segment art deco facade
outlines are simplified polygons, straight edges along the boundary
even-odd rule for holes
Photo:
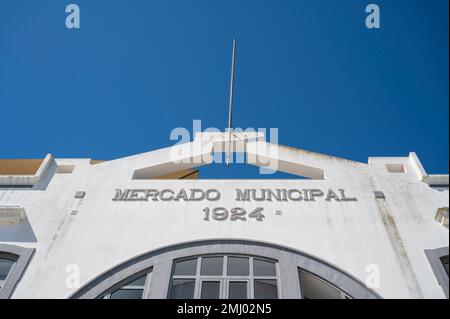
[[[97,162],[87,159],[61,159],[48,155],[44,160],[0,160],[0,297],[5,298],[448,298],[448,202],[448,175],[428,175],[414,152],[404,157],[373,157],[364,163],[256,141],[252,135],[240,134],[249,165],[276,160],[278,170],[309,178],[305,179],[211,180],[199,179],[197,168],[212,161],[211,154],[224,144],[225,134],[202,134],[191,143],[109,161]],[[208,136],[206,147],[194,147]]]

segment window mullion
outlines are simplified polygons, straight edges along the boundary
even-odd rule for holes
[[[265,276],[255,276],[255,259],[253,256],[245,255],[233,255],[225,254],[221,255],[217,254],[211,255],[200,255],[196,257],[192,256],[189,258],[196,259],[195,270],[195,274],[191,276],[189,275],[172,275],[171,280],[195,280],[193,295],[193,299],[200,299],[202,296],[202,287],[205,282],[217,282],[220,284],[219,288],[219,297],[222,299],[228,299],[230,292],[230,282],[242,282],[246,284],[246,290],[245,292],[248,299],[255,299],[255,280],[268,280],[275,284],[277,288],[276,296],[280,296],[279,284],[280,280],[279,275],[279,269],[275,268],[275,275]],[[221,267],[222,267],[220,275],[202,275],[202,266],[208,267],[204,269],[205,273],[210,273],[210,259],[207,264],[205,258],[211,258],[213,257],[221,257]],[[245,258],[247,265],[243,264],[241,260],[235,263],[235,260],[232,260],[233,264],[232,267],[236,267],[236,273],[242,272],[240,269],[245,266],[248,267],[248,274],[244,275],[227,275],[232,270],[234,273],[234,268],[229,269],[230,257]],[[278,263],[275,261],[269,260],[262,257],[255,257],[259,260],[260,259],[272,263],[277,267]],[[215,267],[220,266],[216,262]],[[175,263],[180,262],[175,259]],[[169,287],[173,290],[173,285]],[[192,290],[188,293],[191,294]]]
[[[144,286],[124,286],[120,288],[119,287],[119,291],[121,289],[136,290],[142,290],[146,287]]]
[[[147,272],[146,279],[144,285],[142,297],[143,299],[147,299],[148,293],[150,288],[150,284],[153,271],[153,268],[148,274]]]
[[[200,269],[202,260],[202,257],[198,257],[197,260],[196,271],[195,280],[195,284],[194,299],[200,299],[201,295]]]
[[[222,299],[228,299],[228,283],[226,279],[224,278],[227,278],[228,269],[227,268],[228,260],[228,256],[224,255],[226,256],[223,256],[222,273],[221,286],[219,298]]]
[[[254,276],[253,257],[250,257],[249,263],[250,263],[249,267],[251,268],[249,270],[250,280],[249,286],[250,290],[249,299],[254,299]]]

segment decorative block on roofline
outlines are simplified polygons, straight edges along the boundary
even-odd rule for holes
[[[447,207],[442,207],[444,208],[439,208],[436,214],[435,219],[435,220],[443,226],[447,228],[449,228],[449,208]]]
[[[50,154],[47,155],[39,167],[37,171],[34,175],[0,175],[0,185],[34,185],[39,182],[46,171],[52,162],[54,157]]]

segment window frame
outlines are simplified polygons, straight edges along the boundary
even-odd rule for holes
[[[437,281],[443,290],[447,298],[449,298],[449,276],[443,264],[442,259],[444,258],[448,258],[449,254],[449,247],[443,247],[429,250],[425,250],[425,254],[429,262],[435,277]]]
[[[34,253],[35,249],[33,248],[28,248],[12,245],[0,244],[0,257],[15,261],[15,263],[8,273],[8,275],[4,281],[2,281],[2,285],[0,291],[0,299],[9,299],[13,293],[24,273]]]
[[[74,299],[94,299],[122,283],[135,274],[152,267],[152,277],[149,291],[145,298],[154,299],[161,299],[170,298],[169,291],[174,260],[184,259],[192,256],[209,255],[221,255],[256,256],[262,259],[276,260],[279,279],[278,285],[278,299],[301,299],[301,293],[298,278],[298,267],[305,269],[335,285],[348,293],[356,299],[383,299],[376,291],[368,287],[360,280],[351,274],[327,261],[302,251],[277,244],[251,240],[237,239],[203,239],[173,244],[152,249],[139,255],[134,256],[108,268],[82,285],[79,289],[73,291],[69,298]]]
[[[146,299],[146,297],[150,288],[152,272],[152,267],[143,272],[139,272],[115,285],[100,295],[97,299],[111,299],[111,295],[119,290],[142,290],[142,294],[141,299]],[[145,283],[141,286],[134,286],[128,285],[135,280],[144,276],[145,276]]]
[[[254,299],[255,290],[254,289],[254,284],[255,280],[275,280],[277,284],[277,299],[281,298],[280,275],[278,261],[273,259],[267,258],[263,256],[257,256],[242,254],[227,253],[219,254],[215,253],[193,256],[188,256],[176,259],[173,260],[167,296],[167,298],[171,298],[173,281],[177,279],[188,279],[195,280],[194,291],[194,299],[201,299],[202,282],[207,281],[220,281],[220,299],[228,299],[229,293],[229,283],[234,281],[243,282],[247,282],[247,299]],[[222,275],[201,275],[202,258],[209,258],[211,257],[222,257]],[[249,264],[249,273],[247,276],[243,275],[228,275],[228,258],[230,257],[246,258]],[[255,259],[269,262],[275,264],[275,275],[271,276],[254,275],[254,261]],[[193,275],[175,275],[175,271],[176,263],[179,262],[196,258],[196,273]]]
[[[9,279],[14,268],[17,262],[17,256],[9,254],[2,252],[0,252],[0,260],[8,260],[13,262],[13,263],[7,274],[6,278],[4,280],[0,280],[0,292],[6,283]]]

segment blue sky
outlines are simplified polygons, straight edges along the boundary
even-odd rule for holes
[[[201,119],[203,127],[226,128],[227,120],[232,38],[238,38],[234,108],[234,125],[244,128],[279,128],[279,143],[291,146],[365,162],[369,156],[407,156],[411,150],[417,153],[429,173],[448,173],[449,137],[449,83],[448,0],[421,1],[405,0],[386,1],[286,0],[214,0],[160,0],[156,1],[82,0],[63,1],[49,0],[1,0],[0,7],[0,158],[39,158],[50,152],[58,157],[85,157],[97,159],[112,159],[173,145],[168,136],[174,127],[191,128],[193,119]],[[224,165],[212,165],[200,170],[203,177],[258,177],[256,168],[237,164],[225,170]],[[71,31],[65,27],[65,6],[72,2],[79,5],[81,12],[81,29]],[[365,5],[376,2],[381,9],[381,29],[366,29],[365,24]]]

